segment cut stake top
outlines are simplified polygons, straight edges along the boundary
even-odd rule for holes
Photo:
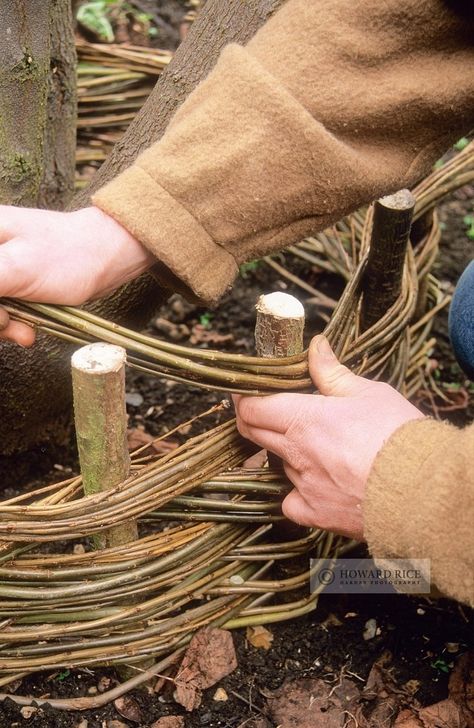
[[[274,292],[266,295],[261,295],[256,305],[256,309],[260,314],[279,317],[280,318],[304,318],[305,314],[304,309],[300,301],[293,296],[282,292]]]
[[[93,374],[105,374],[119,371],[125,363],[126,357],[126,350],[122,347],[110,344],[100,343],[94,343],[81,348],[74,353],[71,360],[72,367],[83,372]]]

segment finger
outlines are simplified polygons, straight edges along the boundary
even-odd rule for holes
[[[237,426],[241,435],[247,439],[255,443],[261,447],[273,453],[282,459],[286,463],[291,464],[295,471],[300,471],[304,470],[306,464],[306,460],[303,452],[295,446],[291,439],[280,433],[259,428],[254,428],[242,423],[237,418]]]
[[[24,347],[29,347],[34,344],[36,336],[35,331],[31,326],[15,321],[10,321],[6,327],[0,330],[0,339],[10,341]]]
[[[0,307],[0,332],[7,327],[10,321],[10,319],[7,311],[2,307]]]
[[[309,367],[311,378],[321,394],[328,396],[353,396],[359,394],[368,387],[369,381],[352,373],[348,368],[339,362],[325,336],[319,334],[311,341],[309,349]]]
[[[242,436],[260,446],[265,450],[269,450],[283,458],[283,454],[287,451],[286,439],[284,435],[268,430],[251,427],[238,419],[237,422],[237,426],[239,431]]]
[[[286,475],[295,487],[290,493],[292,497],[287,504],[284,499],[282,506],[283,513],[292,520],[300,518],[298,522],[302,525],[321,528],[339,534],[362,540],[363,527],[362,510],[359,503],[340,498],[340,494],[334,491],[329,482],[324,482],[318,479],[316,488],[316,478],[314,487],[306,483],[299,473],[286,463],[284,467]],[[299,499],[294,494],[298,493]]]
[[[285,433],[294,422],[297,413],[301,411],[301,406],[305,403],[305,399],[311,395],[280,393],[282,394],[269,395],[260,397],[240,396],[234,400],[236,411],[240,419],[248,425],[254,427],[272,430],[281,433]]]
[[[294,489],[286,496],[282,503],[282,512],[288,519],[302,526],[313,527],[316,525],[314,521],[314,513],[298,491]]]
[[[234,407],[235,410],[237,410],[238,405],[243,395],[242,395],[235,393],[231,393],[231,397]]]

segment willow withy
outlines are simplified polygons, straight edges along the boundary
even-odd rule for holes
[[[121,686],[123,691],[172,664],[197,629],[207,624],[235,627],[279,621],[312,611],[316,607],[319,589],[308,595],[308,584],[319,559],[332,559],[349,547],[342,538],[314,529],[291,541],[275,534],[275,526],[282,518],[280,504],[289,486],[280,472],[269,469],[247,470],[242,466],[254,449],[238,435],[232,419],[161,456],[135,452],[130,478],[107,492],[83,497],[80,476],[3,502],[0,514],[0,685],[33,671],[84,666],[140,663],[146,656],[156,659],[158,664]],[[372,207],[349,216],[330,229],[291,247],[286,255],[337,274],[346,285],[337,303],[311,286],[272,257],[266,261],[308,293],[329,319],[325,331],[340,358],[360,373],[389,381],[408,396],[424,384],[427,360],[434,342],[430,331],[434,315],[450,300],[431,273],[440,237],[436,214],[421,240],[408,246],[399,295],[389,310],[365,331],[360,323],[364,275],[370,243]],[[126,347],[130,365],[144,372],[213,389],[258,394],[282,390],[311,391],[306,353],[282,360],[272,360],[180,346],[118,326],[79,309],[14,302],[3,301],[10,315],[79,346],[97,339]],[[415,221],[427,215],[447,192],[474,179],[474,146],[470,145],[412,190],[416,198]],[[43,542],[68,541],[98,533],[132,518],[138,519],[141,538],[125,546],[82,553],[43,553]],[[47,701],[59,708],[85,708],[100,704],[90,699]],[[118,697],[116,688],[98,702]],[[10,696],[24,705],[29,699]]]

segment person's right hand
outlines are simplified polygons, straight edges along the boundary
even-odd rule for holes
[[[152,254],[115,220],[94,206],[68,213],[4,206],[0,206],[0,297],[12,297],[30,301],[68,305],[79,305],[90,299],[101,297],[145,271],[156,262]],[[35,337],[34,330],[25,324],[9,320],[7,313],[0,308],[0,337],[28,347],[33,344]]]

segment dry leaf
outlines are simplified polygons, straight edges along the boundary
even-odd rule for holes
[[[193,637],[180,665],[175,681],[176,687],[173,698],[187,710],[191,711],[200,705],[202,690],[212,686],[221,679],[232,672],[237,666],[237,661],[232,636],[229,631],[211,627],[205,627],[197,632]]]
[[[145,445],[149,445],[156,453],[166,453],[177,448],[178,444],[176,441],[166,439],[153,442],[155,438],[152,435],[141,428],[127,428],[127,441],[129,450],[133,451]]]
[[[397,728],[442,728],[446,727],[453,728],[468,728],[462,717],[460,708],[452,699],[448,699],[422,709],[418,710],[414,713],[410,711],[403,711],[397,718],[394,725]]]
[[[355,684],[350,680],[342,678],[339,685],[335,688],[319,679],[307,678],[296,680],[288,680],[274,693],[268,704],[271,716],[275,724],[287,728],[294,726],[300,728],[342,728],[347,717],[344,711],[350,710],[350,704],[359,697],[360,692]]]
[[[251,645],[257,648],[262,648],[266,650],[270,649],[275,635],[263,626],[248,626],[246,632],[246,637]]]
[[[406,691],[412,695],[415,695],[418,690],[420,689],[421,683],[420,681],[415,679],[411,679],[406,682],[403,687]]]
[[[108,720],[106,724],[107,728],[129,728],[129,726],[121,721],[117,720]]]
[[[124,696],[119,698],[114,701],[114,705],[118,713],[126,719],[133,722],[141,723],[142,719],[142,713],[138,704],[132,697]]]
[[[153,723],[149,728],[184,728],[184,718],[180,716],[164,716]]]
[[[430,706],[419,709],[404,710],[398,716],[395,722],[396,728],[446,728],[463,728],[474,725],[474,653],[466,653],[457,660],[449,681],[449,697],[445,700],[441,701]]]

